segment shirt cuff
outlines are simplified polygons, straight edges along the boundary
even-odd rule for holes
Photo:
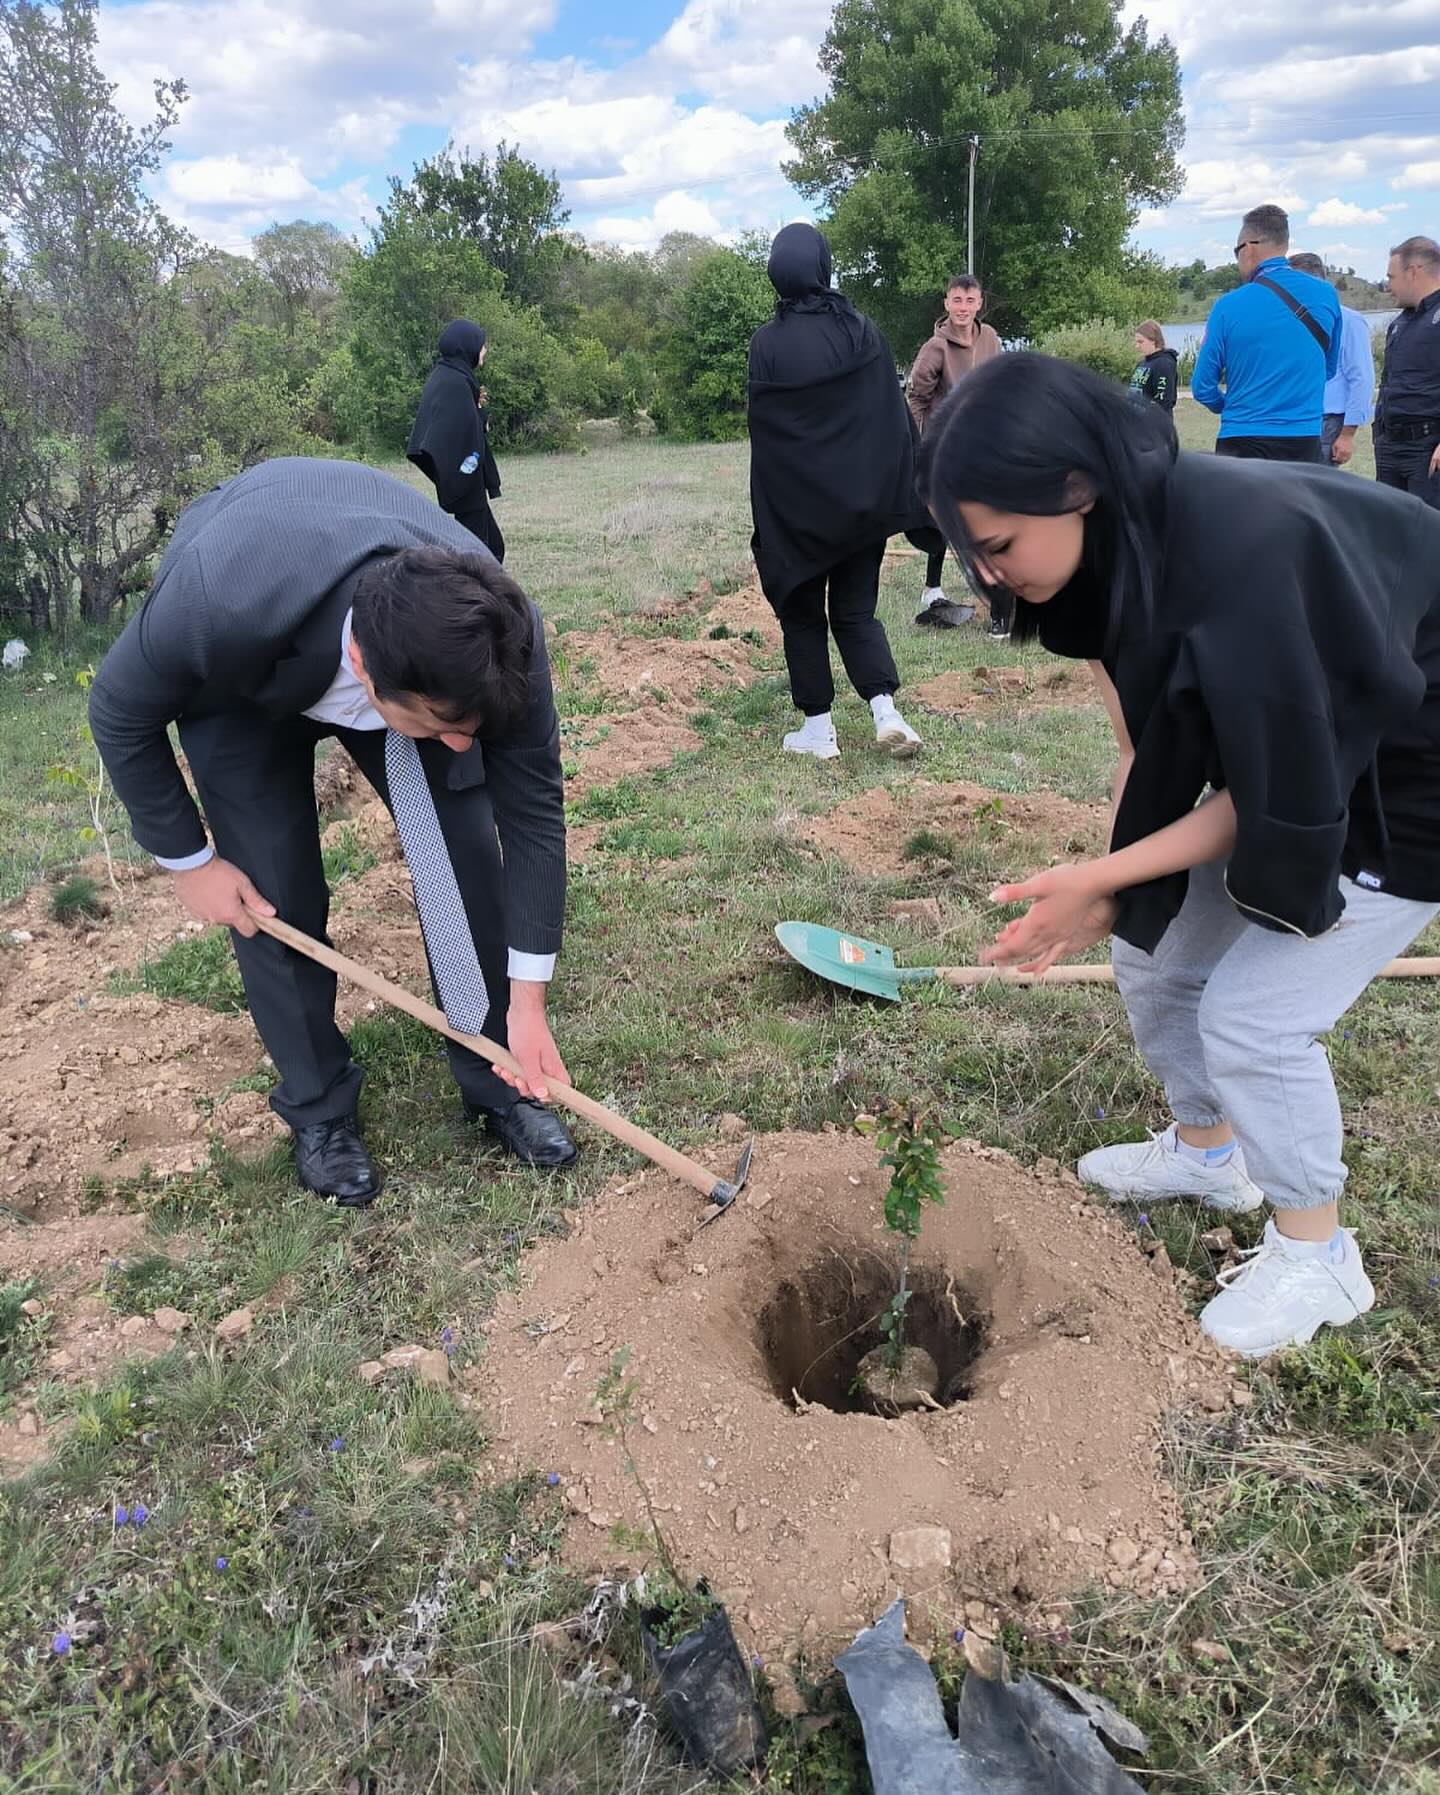
[[[553,977],[557,956],[553,954],[539,954],[523,952],[512,947],[508,951],[508,977],[512,980],[548,983]]]
[[[178,859],[169,859],[158,856],[154,857],[157,865],[166,870],[173,872],[182,872],[195,869],[207,863],[216,856],[213,846],[207,844],[205,848],[189,856]]]

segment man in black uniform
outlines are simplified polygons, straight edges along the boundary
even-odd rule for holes
[[[1413,494],[1440,510],[1440,243],[1415,235],[1391,250],[1386,281],[1401,311],[1388,327],[1374,429],[1377,480]]]

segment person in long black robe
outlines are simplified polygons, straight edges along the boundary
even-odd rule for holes
[[[440,506],[479,539],[503,563],[505,540],[488,502],[502,492],[499,471],[489,444],[488,416],[477,374],[485,356],[486,334],[483,328],[467,320],[454,320],[439,337],[436,359],[425,384],[406,455],[434,483]]]
[[[894,706],[900,678],[876,611],[884,547],[889,536],[930,522],[915,493],[913,432],[891,353],[875,325],[830,285],[832,263],[827,239],[811,225],[797,222],[782,229],[772,244],[767,273],[778,295],[775,318],[756,331],[749,345],[748,420],[751,450],[752,547],[763,591],[780,621],[794,702],[806,718],[802,728],[784,736],[784,749],[829,760],[839,754],[831,713],[834,691],[827,634],[833,634],[852,686],[871,706],[878,741],[897,756],[916,753],[921,740]]]

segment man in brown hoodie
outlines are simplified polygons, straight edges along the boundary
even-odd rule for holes
[[[956,275],[948,282],[944,300],[945,315],[938,320],[932,337],[919,349],[911,368],[908,395],[909,408],[921,433],[959,379],[979,364],[1003,352],[1000,340],[991,326],[978,320],[984,297],[981,285],[972,274]],[[972,613],[972,608],[949,604],[940,585],[945,552],[943,543],[928,555],[926,582],[916,622],[939,627],[955,627]],[[1008,634],[1008,624],[998,631],[992,615],[991,634]]]

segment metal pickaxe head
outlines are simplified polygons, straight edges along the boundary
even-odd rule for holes
[[[709,1194],[709,1210],[702,1225],[707,1225],[731,1206],[748,1179],[754,1147],[754,1139],[752,1136],[746,1143],[739,1156],[733,1180],[717,1180]]]

